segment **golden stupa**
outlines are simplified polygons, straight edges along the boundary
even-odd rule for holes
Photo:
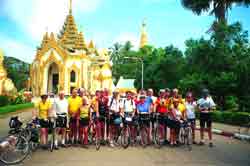
[[[140,43],[139,47],[140,45],[140,48],[142,48],[148,44],[148,37],[146,29],[146,21],[144,18],[141,29]]]
[[[7,77],[7,73],[5,69],[3,64],[4,56],[3,52],[0,48],[0,95],[4,95],[11,96],[15,94],[17,90],[16,89],[12,81],[12,80]]]
[[[109,55],[107,49],[97,49],[93,41],[91,39],[87,44],[83,32],[79,32],[72,13],[72,0],[70,0],[70,6],[69,11],[62,29],[56,37],[53,32],[49,34],[46,32],[43,37],[41,44],[37,51],[35,58],[30,69],[30,85],[33,95],[38,96],[42,94],[46,94],[51,92],[55,93],[59,90],[64,90],[66,94],[69,94],[73,88],[84,88],[92,92],[102,89],[107,89],[111,90],[113,86],[111,66]]]

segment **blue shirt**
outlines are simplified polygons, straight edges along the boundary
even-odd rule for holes
[[[149,96],[146,98],[146,102],[149,102],[151,105],[153,102],[153,101],[152,97]]]
[[[147,98],[144,103],[139,103],[137,106],[137,110],[138,108],[139,113],[149,113],[151,103],[149,99],[148,101]]]

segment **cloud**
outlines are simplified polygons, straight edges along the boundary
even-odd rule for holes
[[[125,32],[121,33],[117,38],[114,38],[116,39],[112,42],[115,43],[117,42],[123,44],[128,41],[130,41],[132,43],[133,47],[133,49],[138,49],[139,47],[139,41],[140,37],[137,35],[133,33],[129,32]]]
[[[69,0],[27,0],[23,1],[19,0],[6,0],[6,3],[4,3],[4,11],[7,16],[14,21],[35,41],[37,42],[41,40],[42,36],[46,30],[53,32],[58,33],[62,26],[65,20],[66,15],[68,14],[69,8]],[[86,13],[90,13],[96,11],[101,4],[101,0],[73,0],[73,11],[74,15],[80,15]]]
[[[5,57],[6,56],[14,57],[26,62],[31,63],[33,59],[34,55],[35,57],[35,50],[37,49],[30,46],[14,40],[8,38],[4,38],[4,40],[1,40],[0,43],[2,49],[3,49]]]

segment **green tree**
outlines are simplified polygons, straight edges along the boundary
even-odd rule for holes
[[[231,9],[233,4],[248,6],[250,5],[250,0],[181,0],[182,5],[186,8],[193,11],[195,14],[199,15],[203,12],[210,12],[210,14],[215,16],[218,22],[227,22],[227,16],[226,18],[229,9]]]

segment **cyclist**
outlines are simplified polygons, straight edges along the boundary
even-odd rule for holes
[[[67,99],[65,99],[63,90],[59,92],[59,97],[55,99],[54,106],[56,114],[56,129],[55,146],[56,151],[58,148],[58,141],[59,133],[61,132],[62,137],[61,140],[61,146],[64,147],[65,147],[66,131],[66,129],[68,125],[67,121],[68,113],[68,103]]]
[[[123,118],[130,117],[131,117],[133,121],[135,114],[136,110],[136,106],[135,103],[132,98],[132,92],[128,91],[126,93],[126,99],[124,99],[121,103],[121,110]],[[132,142],[135,143],[136,137],[136,130],[134,125],[130,125],[129,128],[130,126],[131,132]]]
[[[185,107],[186,109],[186,115],[187,121],[191,123],[192,133],[193,144],[196,144],[195,137],[195,132],[196,122],[195,115],[195,111],[197,107],[197,104],[193,97],[193,96],[192,92],[188,92],[186,95]]]
[[[87,95],[87,91],[83,88],[79,88],[79,93],[78,91],[79,97],[84,98],[85,98],[85,99],[89,105],[89,99]]]
[[[101,91],[100,94],[100,98],[98,100],[99,113],[100,115],[99,120],[101,129],[101,133],[102,139],[104,139],[105,131],[105,117],[107,117],[108,113],[108,98],[107,94],[108,95],[107,91]]]
[[[110,116],[109,136],[110,138],[110,146],[113,147],[114,147],[114,139],[115,135],[114,135],[116,131],[117,131],[120,126],[121,122],[120,107],[119,92],[114,90],[113,95],[110,99],[108,105]]]
[[[90,113],[90,105],[88,103],[87,98],[82,98],[82,104],[79,109],[80,115],[80,132],[78,133],[82,134],[80,136],[81,145],[82,144],[84,148],[87,148],[88,140],[88,129],[89,123],[90,117],[89,119]]]
[[[148,98],[151,98],[152,102],[155,103],[157,99],[158,98],[154,96],[154,92],[153,89],[149,88],[151,89],[148,89],[147,94]]]
[[[209,94],[209,90],[207,89],[203,89],[202,92],[202,98],[197,101],[198,107],[200,114],[200,136],[201,138],[200,145],[204,145],[204,128],[206,127],[208,132],[209,142],[209,147],[213,147],[212,138],[212,120],[211,113],[213,109],[214,109],[216,105],[213,100],[211,96]]]
[[[139,117],[140,124],[141,122],[146,123],[147,127],[148,138],[148,142],[151,142],[150,135],[151,135],[150,130],[150,120],[146,121],[146,122],[142,120],[147,116],[150,116],[153,107],[152,102],[149,101],[151,100],[147,100],[144,92],[142,91],[139,97],[139,100],[137,104],[137,110]]]
[[[147,99],[146,100],[151,103],[153,108],[154,108],[154,106],[155,103],[157,99],[158,98],[154,96],[154,93],[153,88],[152,90],[151,88],[147,90]],[[150,135],[152,132],[154,126],[155,118],[153,112],[154,114],[154,109],[153,109],[151,113],[151,117],[150,128]],[[152,135],[151,135],[150,136],[151,140],[152,139]]]
[[[98,90],[96,90],[95,95],[92,100],[91,103],[91,107],[90,116],[91,120],[90,118],[91,122],[93,119],[96,126],[96,128],[99,130],[95,131],[97,136],[98,137],[99,137],[101,133],[99,132],[101,132],[100,129],[100,124],[99,119],[100,115],[99,108],[99,101],[101,96],[101,92]]]
[[[163,89],[162,88],[159,92],[159,96],[156,101],[154,111],[155,109],[155,112],[160,114],[159,116],[159,120],[160,130],[161,128],[160,132],[162,141],[166,138],[166,132],[167,121],[166,119],[168,111],[168,102],[166,98],[165,97],[165,90]],[[162,134],[164,134],[165,132],[165,135]]]
[[[171,99],[172,101],[171,94],[171,90],[168,88],[166,88],[165,91],[165,96],[164,94],[166,102],[166,107],[168,111],[169,114],[169,110],[171,109]],[[165,144],[169,144],[169,142],[170,142],[168,137],[167,134],[168,133],[167,130],[170,129],[168,125],[168,120],[169,122],[168,117],[166,121],[167,124],[166,131]]]
[[[72,95],[69,97],[68,102],[69,103],[68,110],[70,120],[69,121],[69,125],[70,131],[69,135],[70,139],[70,143],[72,143],[76,144],[80,141],[78,140],[79,122],[79,109],[82,104],[82,100],[81,97],[77,96],[77,90],[76,88],[72,90]]]
[[[39,123],[41,127],[40,134],[40,139],[42,147],[42,148],[46,149],[47,148],[48,138],[48,131],[49,123],[48,119],[51,108],[51,104],[48,100],[47,101],[48,97],[47,95],[42,95],[41,97],[41,101],[39,102],[37,106],[38,112]]]
[[[170,113],[169,112],[169,117],[170,121],[169,119],[170,135],[170,145],[173,146],[177,145],[177,141],[178,135],[180,128],[180,124],[182,119],[184,119],[183,115],[178,107],[179,105],[179,99],[174,98],[173,101],[173,108],[172,106]]]

